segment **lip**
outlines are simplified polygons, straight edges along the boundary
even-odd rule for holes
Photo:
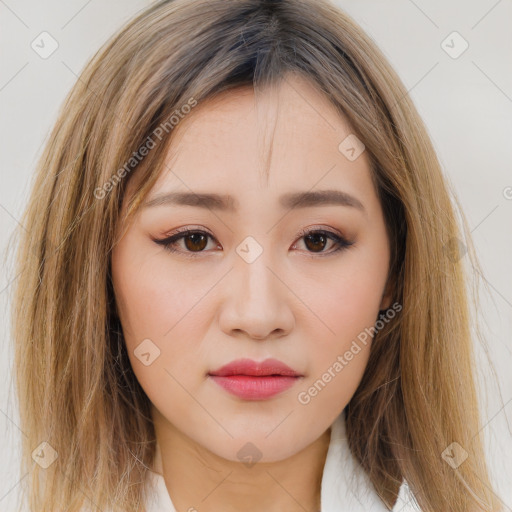
[[[261,362],[257,362],[250,359],[238,359],[208,374],[211,379],[225,390],[245,400],[262,400],[270,398],[290,388],[303,376],[282,362],[276,359],[267,359]]]
[[[276,359],[267,359],[261,362],[259,362],[249,359],[237,359],[225,365],[220,368],[209,373],[209,375],[221,376],[223,377],[236,375],[257,376],[267,376],[276,375],[292,377],[298,377],[302,375],[294,370],[284,363]]]

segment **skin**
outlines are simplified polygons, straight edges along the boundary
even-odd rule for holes
[[[365,151],[353,162],[346,158],[337,147],[352,130],[328,102],[305,78],[287,77],[276,90],[256,96],[251,88],[239,88],[197,105],[175,129],[166,165],[145,202],[170,191],[231,194],[239,206],[235,212],[167,204],[143,208],[129,226],[121,226],[124,232],[112,255],[114,289],[128,352],[136,376],[150,400],[165,482],[177,510],[269,511],[319,511],[322,473],[330,438],[330,426],[352,397],[362,377],[368,359],[371,341],[307,404],[300,403],[297,395],[311,387],[348,349],[361,332],[375,324],[379,310],[390,306],[391,300],[385,293],[390,252],[384,217],[370,177],[369,161]],[[270,357],[279,359],[303,375],[293,387],[267,400],[243,400],[227,392],[208,377],[208,372],[242,356],[260,361]],[[339,205],[320,205],[282,209],[277,198],[286,192],[338,189],[358,198],[365,210]],[[154,242],[172,234],[182,226],[212,234],[205,245],[177,240],[175,254]],[[304,228],[341,233],[352,245],[335,253],[336,243],[328,238],[308,242],[299,232]],[[248,235],[255,239],[264,252],[250,264],[235,251]],[[133,352],[145,338],[159,348],[161,354],[146,367]],[[236,454],[249,441],[262,453],[258,463],[249,467]],[[136,185],[134,180],[126,193],[128,197]],[[269,165],[269,179],[263,171]]]

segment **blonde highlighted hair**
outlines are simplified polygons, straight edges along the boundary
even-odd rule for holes
[[[349,122],[353,132],[364,142],[371,164],[372,177],[382,205],[391,244],[390,284],[395,301],[403,306],[401,314],[376,334],[363,380],[346,408],[349,445],[384,502],[391,508],[405,479],[423,512],[500,510],[489,479],[480,434],[466,277],[456,241],[464,239],[474,266],[477,262],[468,234],[464,237],[456,219],[449,188],[425,128],[403,84],[374,43],[349,16],[324,0],[177,0],[154,3],[117,32],[89,62],[66,99],[38,163],[31,196],[21,223],[31,229],[20,233],[12,323],[15,348],[15,378],[23,433],[21,476],[28,472],[26,495],[31,511],[96,509],[133,512],[143,510],[146,477],[155,453],[155,436],[148,399],[134,375],[124,345],[111,282],[110,258],[120,220],[120,210],[127,184],[137,175],[138,186],[127,213],[133,215],[158,177],[172,138],[172,129],[159,138],[154,131],[192,104],[237,87],[265,88],[277,84],[292,72],[308,78]],[[30,454],[44,440],[58,452],[57,460],[45,469],[34,463]],[[466,460],[455,469],[440,456],[455,441],[469,454]],[[141,159],[134,157],[150,136],[154,143]]]

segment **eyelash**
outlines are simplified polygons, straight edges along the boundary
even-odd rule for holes
[[[217,241],[209,232],[198,229],[190,229],[187,227],[178,229],[175,233],[163,239],[154,239],[154,242],[164,247],[164,249],[174,253],[179,253],[186,257],[195,258],[206,251],[199,251],[195,252],[186,250],[184,251],[173,248],[178,241],[192,234],[203,234],[217,242]],[[321,234],[334,241],[337,247],[329,252],[324,252],[316,253],[308,251],[312,256],[324,257],[332,255],[350,247],[354,242],[349,241],[340,235],[331,231],[323,229],[302,229],[296,236],[297,240],[311,234]]]

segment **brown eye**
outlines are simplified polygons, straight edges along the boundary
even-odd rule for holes
[[[350,242],[341,236],[333,232],[325,230],[302,230],[299,234],[300,239],[303,239],[306,247],[306,252],[317,254],[320,256],[327,256],[347,248],[355,242]],[[334,249],[332,250],[325,250],[330,240]]]
[[[185,247],[192,252],[201,251],[206,247],[207,243],[207,237],[200,233],[192,233],[184,237]]]
[[[209,239],[217,241],[210,233],[200,230],[195,230],[185,229],[162,240],[154,240],[154,242],[162,246],[168,251],[190,257],[199,256],[201,252],[209,253],[206,249]],[[327,256],[347,248],[353,244],[334,232],[323,230],[311,230],[309,231],[301,231],[298,236],[304,240],[307,252],[321,256]],[[329,251],[325,250],[331,240],[333,249]]]
[[[186,229],[162,240],[153,240],[158,244],[163,246],[167,250],[171,252],[178,252],[188,256],[194,256],[204,251],[208,244],[209,239],[216,240],[207,232],[203,231]],[[178,245],[182,247],[177,248]]]
[[[325,248],[328,238],[322,233],[316,233],[314,234],[310,234],[304,237],[306,246],[314,252],[321,252]]]

